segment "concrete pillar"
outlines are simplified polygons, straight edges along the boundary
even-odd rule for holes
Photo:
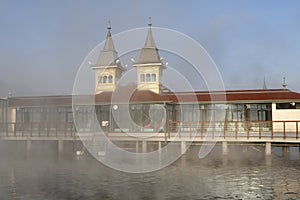
[[[268,167],[272,166],[272,157],[270,156],[268,156],[264,159],[266,159],[266,166]]]
[[[7,122],[12,123],[16,123],[16,115],[17,111],[16,108],[12,108],[10,106],[7,110]],[[15,130],[15,126],[14,124],[10,124],[8,127],[8,131],[10,132],[14,132]]]
[[[289,153],[290,151],[290,147],[288,146],[284,146],[284,153]]]
[[[63,152],[64,144],[63,145],[63,140],[58,140],[58,152],[61,153]]]
[[[139,151],[139,141],[136,141],[136,153],[140,152]]]
[[[267,155],[271,155],[271,142],[266,142],[265,147],[265,154]]]
[[[228,145],[227,141],[223,141],[222,144],[222,153],[223,155],[227,155],[228,153]]]
[[[30,152],[32,149],[32,141],[31,140],[27,140],[27,152]]]
[[[185,154],[187,149],[186,146],[186,142],[185,141],[181,141],[181,154]]]
[[[144,140],[142,142],[142,153],[146,153],[147,151],[147,142],[148,141]]]
[[[161,141],[159,141],[158,144],[158,150],[160,154],[161,152]]]

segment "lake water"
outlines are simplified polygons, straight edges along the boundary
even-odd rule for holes
[[[204,159],[200,160],[196,157],[200,147],[194,146],[182,157],[171,165],[159,171],[143,174],[130,174],[119,172],[104,166],[89,156],[76,157],[72,154],[59,154],[54,150],[46,146],[39,146],[31,153],[27,153],[23,147],[2,144],[0,155],[0,199],[50,200],[77,199],[151,199],[274,199],[300,199],[300,163],[299,148],[291,148],[289,153],[284,153],[281,147],[272,147],[272,157],[265,157],[263,147],[257,146],[249,146],[247,152],[243,152],[241,146],[230,146],[230,152],[228,156],[222,156],[219,145]]]

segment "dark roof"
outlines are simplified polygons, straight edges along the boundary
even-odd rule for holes
[[[142,103],[149,102],[157,102],[172,101],[171,98],[166,96],[155,93],[149,90],[145,91],[141,90],[138,90],[135,84],[131,84],[129,85],[124,87],[120,87],[113,92],[103,92],[95,96],[95,100],[96,104],[105,103],[115,102],[118,103],[125,103],[129,102],[133,103],[144,102]]]
[[[72,96],[70,95],[65,95],[61,96],[42,96],[22,97],[12,97],[8,99],[8,106],[11,107],[31,107],[50,106],[64,106],[71,105],[72,103]]]
[[[141,51],[138,61],[134,66],[139,65],[157,63],[161,65],[161,62],[160,57],[158,53],[158,50],[154,41],[152,33],[151,24],[149,24],[148,32],[146,40],[144,46]]]
[[[204,103],[217,102],[221,103],[228,102],[245,103],[280,102],[300,102],[300,94],[286,89],[253,90],[238,90],[220,91],[206,92],[202,91],[192,92],[180,92],[174,93],[170,92],[166,92],[162,94],[157,94],[151,91],[143,91],[137,90],[135,85],[128,85],[130,86],[120,87],[114,92],[103,92],[94,96],[95,95],[88,95],[76,96],[76,102],[84,105],[95,101],[96,104],[110,104],[111,102],[122,103],[127,103],[128,101],[131,103],[144,103],[148,102],[150,103],[159,102],[190,103],[195,102]],[[8,98],[8,105],[11,107],[28,107],[51,106],[72,106],[72,95],[64,95],[62,96],[44,96],[22,97],[14,97]]]
[[[176,93],[176,96],[181,98],[181,102],[193,102],[195,101],[207,103],[212,101],[217,102],[250,102],[248,103],[257,102],[261,102],[284,101],[300,101],[300,94],[286,89],[271,89],[267,90],[236,90],[218,91],[206,92],[208,91],[184,92],[180,92]],[[167,95],[173,96],[174,94],[165,93],[166,97]]]
[[[108,28],[107,35],[104,47],[103,48],[101,51],[97,61],[95,65],[91,66],[94,67],[106,67],[110,66],[115,67],[121,67],[120,61],[116,62],[119,58],[117,51],[115,49],[111,34],[111,27],[109,26]]]

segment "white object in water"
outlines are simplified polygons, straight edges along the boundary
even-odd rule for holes
[[[84,151],[80,150],[82,151],[76,151],[76,155],[79,156],[83,155],[84,153]]]

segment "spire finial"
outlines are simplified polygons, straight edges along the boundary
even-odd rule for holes
[[[265,91],[267,88],[265,76],[264,75],[263,88]]]
[[[151,27],[152,26],[152,22],[151,17],[150,15],[149,20],[148,26]]]
[[[12,97],[12,92],[10,88],[9,87],[8,96],[8,97]]]
[[[112,21],[108,20],[107,27],[108,30],[111,30],[111,22]]]
[[[284,89],[287,87],[286,79],[287,78],[283,77],[283,81],[282,85]]]

